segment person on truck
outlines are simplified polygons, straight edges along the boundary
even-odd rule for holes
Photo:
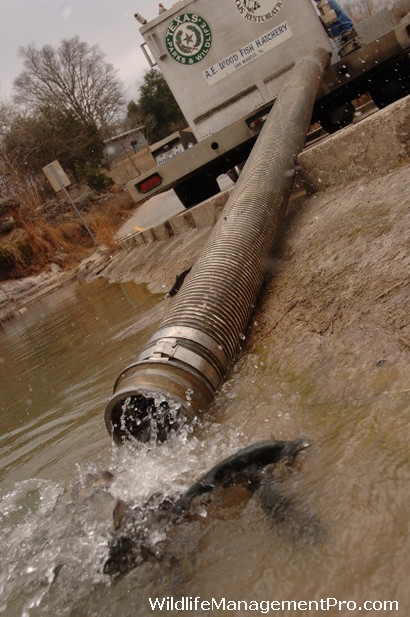
[[[340,37],[343,43],[344,43],[351,39],[355,36],[357,36],[356,31],[355,33],[353,22],[349,16],[341,7],[335,0],[328,0],[328,3],[331,9],[335,12],[337,20],[329,27],[331,33],[334,38]],[[321,0],[315,0],[317,3]]]

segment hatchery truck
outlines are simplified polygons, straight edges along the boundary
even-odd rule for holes
[[[170,157],[155,168],[135,178],[126,185],[135,202],[139,202],[161,191],[173,188],[185,207],[189,207],[217,193],[219,188],[216,178],[246,160],[264,120],[294,64],[316,46],[330,51],[332,61],[319,87],[312,122],[320,122],[325,131],[332,132],[352,122],[354,110],[352,100],[369,92],[377,106],[382,107],[410,93],[410,16],[398,23],[387,9],[357,26],[359,37],[342,50],[329,34],[329,5],[323,0],[317,5],[309,0],[180,0],[149,22],[136,15],[144,23],[140,29],[144,41],[142,48],[151,66],[158,66],[178,103],[197,142],[189,148],[181,147],[177,156]],[[322,15],[316,8],[323,4]]]

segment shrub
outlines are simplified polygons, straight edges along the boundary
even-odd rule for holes
[[[92,190],[100,193],[109,190],[114,184],[113,180],[99,171],[95,169],[86,169],[81,172],[81,174],[87,184]]]

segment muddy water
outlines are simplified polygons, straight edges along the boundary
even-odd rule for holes
[[[69,286],[29,308],[27,313],[2,325],[0,332],[1,419],[1,455],[0,514],[1,518],[0,613],[8,616],[143,616],[155,614],[218,615],[264,615],[270,602],[270,615],[362,615],[375,601],[371,614],[408,616],[410,608],[408,577],[410,544],[409,525],[409,465],[408,392],[389,396],[389,368],[382,374],[386,384],[380,396],[339,402],[314,389],[315,375],[285,376],[274,364],[268,345],[250,342],[227,380],[209,415],[194,431],[181,434],[162,447],[128,446],[120,450],[111,446],[103,422],[103,410],[116,375],[135,355],[165,310],[166,301],[136,286],[99,283]],[[312,447],[301,456],[292,475],[284,480],[282,489],[296,506],[301,518],[270,523],[256,500],[235,489],[228,490],[174,533],[167,553],[161,563],[148,562],[113,583],[102,573],[112,526],[112,507],[117,498],[141,504],[154,493],[176,494],[220,458],[249,443],[265,438],[291,439],[309,437]],[[115,476],[107,491],[87,486],[87,477],[108,468]],[[171,598],[177,601],[198,596],[204,602],[216,601],[220,609],[186,603],[184,612],[172,610]],[[319,521],[320,531],[315,537],[297,532],[313,518]],[[339,366],[338,379],[352,379],[352,366]],[[161,610],[153,612],[149,603],[156,598],[169,598]],[[384,601],[398,601],[398,611],[383,605]],[[345,602],[334,609],[334,602]]]

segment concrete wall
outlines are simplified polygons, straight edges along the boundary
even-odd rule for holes
[[[299,157],[298,161],[301,167],[303,175],[314,190],[318,190],[330,187],[343,186],[366,177],[377,177],[386,173],[401,163],[408,162],[410,158],[410,95],[392,105],[333,135],[304,151]]]
[[[410,158],[410,96],[344,129],[303,151],[298,160],[301,172],[307,186],[314,192],[329,188],[344,187],[360,180],[380,177],[398,166],[409,164]],[[170,220],[155,227],[132,235],[118,242],[120,246],[127,249],[165,239],[197,229],[213,226],[222,211],[232,188],[174,217]]]

